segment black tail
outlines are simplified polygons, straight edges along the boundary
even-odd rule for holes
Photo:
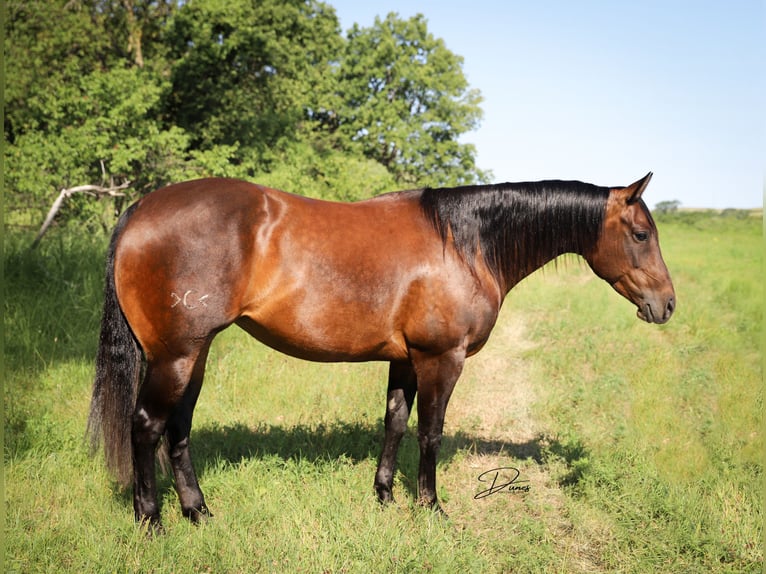
[[[114,260],[117,241],[135,207],[135,203],[122,214],[112,235],[107,256],[105,296],[98,350],[96,360],[96,370],[87,428],[92,454],[96,451],[102,439],[107,467],[124,487],[132,481],[132,456],[131,437],[132,417],[135,406],[143,355],[122,311],[115,291]]]

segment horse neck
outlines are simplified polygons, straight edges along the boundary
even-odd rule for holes
[[[563,250],[557,250],[552,253],[543,255],[537,252],[536,257],[530,257],[518,256],[519,263],[508,269],[504,269],[497,276],[502,289],[507,293],[516,285],[524,279],[547,264],[568,252]],[[576,255],[582,255],[580,252]]]
[[[450,236],[457,251],[474,270],[477,256],[483,259],[487,268],[506,292],[529,274],[565,252],[584,255],[595,246],[601,231],[609,189],[578,182],[568,182],[555,180],[527,183],[511,183],[483,186],[423,190],[420,200],[422,210],[446,244]]]
[[[493,230],[494,237],[483,237],[480,242],[487,264],[506,292],[527,276],[563,254],[585,255],[594,248],[600,234],[608,190],[574,182],[561,182],[555,181],[530,184],[511,184],[496,191],[501,196],[494,216],[502,222],[492,222],[480,233],[486,236],[486,230]]]

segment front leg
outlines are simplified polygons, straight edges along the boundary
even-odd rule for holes
[[[436,464],[442,438],[443,426],[447,404],[458,378],[462,371],[465,358],[465,349],[459,348],[440,355],[429,355],[413,352],[413,365],[417,375],[418,401],[418,439],[420,450],[420,457],[418,479],[419,503],[441,511],[437,497],[436,482]]]
[[[385,421],[385,439],[375,478],[374,486],[380,502],[385,503],[393,501],[392,491],[396,458],[400,442],[406,431],[407,424],[416,392],[417,384],[414,370],[409,363],[391,363],[389,370],[388,388]]]

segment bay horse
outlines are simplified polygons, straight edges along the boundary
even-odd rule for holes
[[[562,253],[581,255],[594,272],[637,307],[638,318],[658,325],[669,320],[676,305],[673,285],[660,251],[657,228],[642,197],[652,173],[629,186],[611,188],[560,180],[401,191],[350,204],[316,200],[233,179],[204,179],[171,185],[144,196],[125,211],[118,221],[108,248],[104,306],[88,425],[92,448],[103,442],[107,466],[124,487],[132,481],[135,518],[161,529],[154,460],[160,439],[164,437],[183,515],[195,523],[210,515],[192,465],[189,444],[192,416],[202,385],[208,351],[215,335],[233,323],[277,351],[312,361],[385,361],[390,362],[384,423],[385,435],[373,486],[381,503],[391,501],[396,453],[417,393],[419,447],[418,502],[437,508],[436,465],[447,404],[466,358],[477,353],[488,339],[505,296],[522,279]]]

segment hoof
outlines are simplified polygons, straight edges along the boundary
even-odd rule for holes
[[[394,499],[391,490],[381,488],[381,489],[376,488],[376,490],[378,501],[381,505],[381,506],[385,507],[393,503]]]
[[[200,524],[208,522],[209,520],[213,518],[213,515],[205,505],[198,509],[194,508],[182,511],[183,515],[188,519],[194,524]]]
[[[165,531],[160,519],[159,514],[155,516],[144,516],[136,519],[139,526],[139,528],[145,530],[146,536],[151,539],[152,538],[163,535]]]
[[[422,507],[431,511],[435,515],[445,520],[449,518],[448,514],[445,511],[437,500],[420,500],[418,504]]]

